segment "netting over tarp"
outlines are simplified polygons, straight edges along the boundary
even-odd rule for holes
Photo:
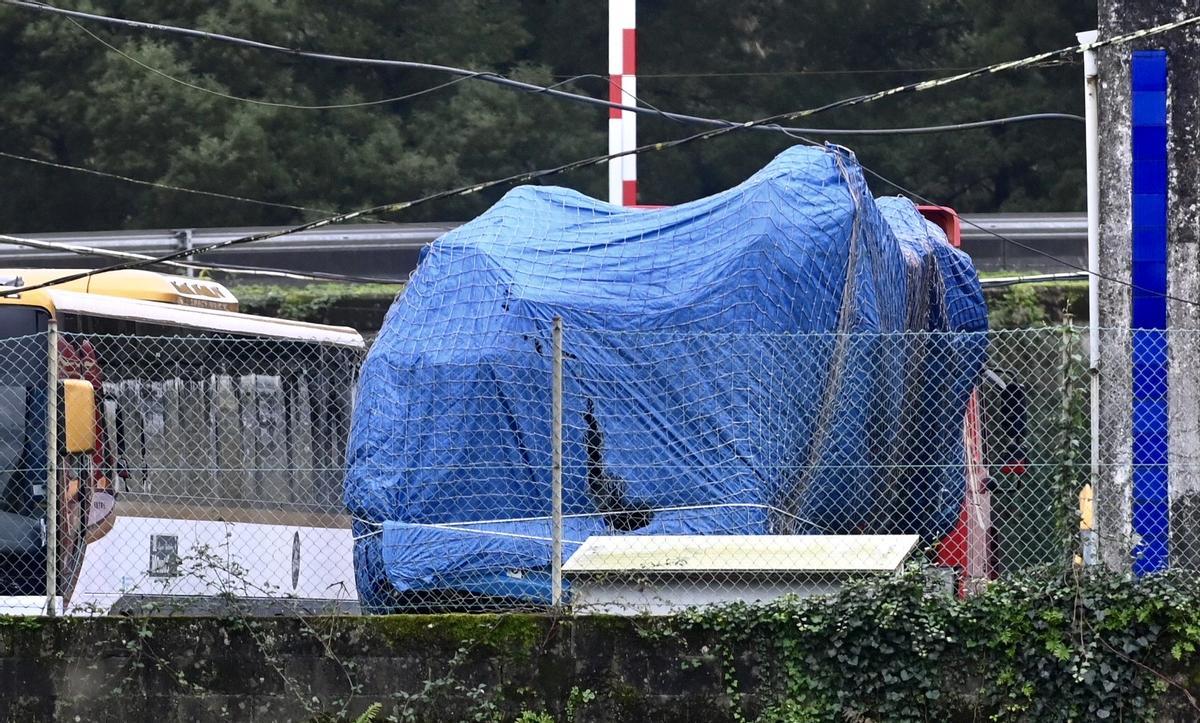
[[[364,366],[349,447],[345,502],[356,521],[358,586],[365,605],[379,605],[392,594],[435,589],[538,600],[548,598],[551,449],[551,326],[557,315],[564,325],[564,555],[592,534],[734,534],[916,531],[933,540],[951,527],[963,501],[962,413],[984,362],[985,335],[918,336],[906,331],[985,331],[987,315],[973,267],[906,199],[873,199],[851,153],[832,147],[790,149],[734,189],[677,207],[650,211],[615,207],[563,188],[518,187],[485,213],[427,247],[412,281],[392,308]],[[917,440],[904,432],[912,424],[931,432]],[[907,471],[884,479],[881,471],[896,463]]]

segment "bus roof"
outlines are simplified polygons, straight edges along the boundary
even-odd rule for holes
[[[0,305],[36,306],[53,314],[64,312],[91,316],[147,322],[196,330],[334,344],[359,348],[365,346],[361,335],[353,328],[316,324],[237,313],[237,298],[221,284],[210,281],[137,270],[120,270],[0,298]],[[79,270],[59,269],[0,269],[0,287],[22,287],[45,282]]]
[[[46,304],[48,300],[42,292],[54,289],[195,307],[231,311],[238,311],[238,300],[227,288],[217,282],[139,270],[121,270],[102,273],[23,294],[25,304],[34,304],[50,309]],[[79,273],[79,269],[0,269],[0,286],[28,286],[46,282],[70,274]]]
[[[48,295],[55,311],[97,317],[137,321],[184,328],[198,332],[211,331],[255,337],[262,337],[333,344],[358,348],[364,347],[364,341],[357,331],[349,327],[331,326],[231,312],[217,309],[208,309],[65,291],[51,290]]]

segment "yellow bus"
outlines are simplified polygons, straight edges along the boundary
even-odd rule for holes
[[[341,504],[343,457],[363,339],[354,329],[281,320],[239,313],[237,298],[223,285],[206,280],[126,269],[0,298],[0,568],[0,612],[23,612],[54,605],[65,611],[125,610],[155,603],[199,606],[233,596],[270,608],[280,600],[322,608],[351,606],[356,600],[349,521]],[[68,269],[0,269],[0,289],[32,286],[68,274]]]

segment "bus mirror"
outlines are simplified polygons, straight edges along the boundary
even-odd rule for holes
[[[61,389],[63,428],[65,432],[64,453],[74,454],[93,451],[96,445],[96,422],[95,395],[92,383],[83,380],[70,379],[61,381]]]

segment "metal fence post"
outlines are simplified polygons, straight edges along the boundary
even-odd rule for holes
[[[559,607],[562,601],[562,528],[563,524],[562,507],[562,429],[563,383],[562,365],[563,361],[563,336],[562,317],[556,316],[553,321],[552,340],[553,351],[551,440],[552,450],[551,504],[552,580],[552,606]]]
[[[1099,225],[1100,182],[1099,175],[1098,124],[1098,74],[1095,50],[1088,49],[1083,52],[1085,113],[1085,136],[1087,219],[1087,265],[1088,271],[1089,347],[1090,439],[1088,484],[1091,492],[1089,529],[1085,531],[1082,547],[1084,564],[1095,564],[1098,555],[1095,528],[1095,512],[1097,508],[1100,470],[1100,366]],[[1077,33],[1078,42],[1089,44],[1096,42],[1098,34],[1095,30]]]
[[[57,581],[57,569],[58,461],[58,333],[57,322],[52,319],[48,322],[47,331],[48,356],[47,379],[48,388],[47,399],[47,464],[46,497],[46,614],[53,617],[56,613]]]

